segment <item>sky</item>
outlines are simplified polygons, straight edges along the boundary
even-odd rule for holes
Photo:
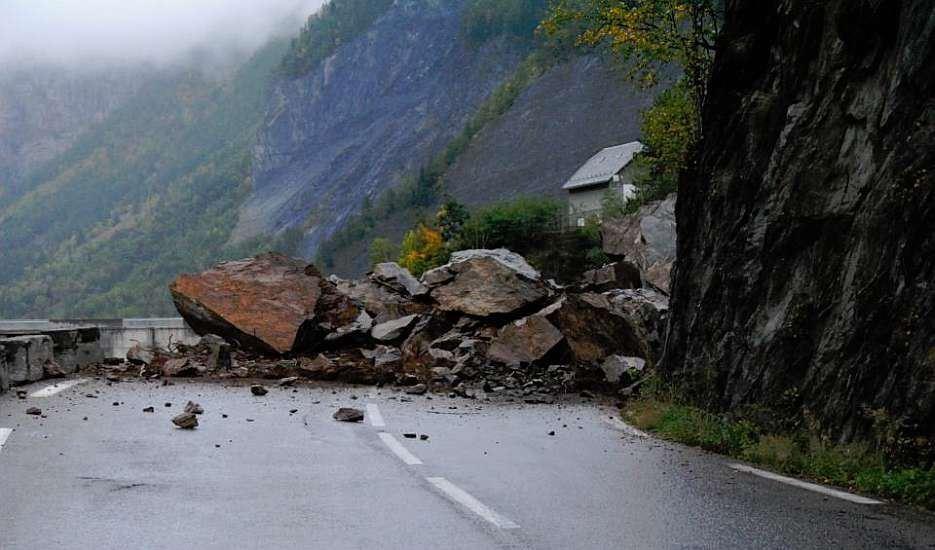
[[[274,35],[297,32],[307,16],[317,10],[325,0],[0,0],[0,65],[9,67],[41,63],[74,65],[95,64],[118,64],[147,62],[165,64],[183,61],[195,50],[215,54],[252,52]]]

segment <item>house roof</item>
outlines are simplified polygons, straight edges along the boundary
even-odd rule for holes
[[[568,190],[607,183],[618,173],[632,161],[635,155],[644,149],[643,144],[638,141],[606,148],[600,151],[592,157],[574,173],[568,181],[563,185],[563,189]]]

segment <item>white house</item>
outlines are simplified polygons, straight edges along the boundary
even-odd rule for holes
[[[636,196],[636,188],[633,183],[637,173],[637,169],[633,160],[636,154],[645,149],[642,143],[635,141],[628,143],[606,148],[598,152],[579,168],[562,187],[569,193],[569,216],[576,225],[583,226],[590,215],[600,217],[603,199],[608,190],[619,193],[625,201]]]

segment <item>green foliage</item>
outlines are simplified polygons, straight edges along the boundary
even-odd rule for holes
[[[371,266],[381,263],[396,261],[399,255],[399,248],[388,239],[384,237],[380,237],[374,239],[371,243],[369,250],[369,254]]]
[[[631,75],[647,84],[655,84],[658,70],[663,64],[676,63],[682,67],[697,112],[701,112],[707,93],[707,87],[715,52],[715,45],[723,17],[723,0],[560,0],[553,6],[549,18],[542,24],[547,33],[561,33],[571,29],[578,33],[578,43],[590,46],[605,45],[632,67]]]
[[[648,150],[640,155],[639,160],[645,167],[642,177],[637,180],[637,184],[647,200],[658,200],[676,191],[679,175],[686,166],[697,132],[697,122],[699,116],[691,99],[687,84],[682,80],[658,96],[654,101],[654,105],[643,114],[641,127],[642,139]]]
[[[505,247],[521,253],[539,245],[539,241],[547,240],[547,234],[557,229],[557,222],[567,206],[556,199],[548,198],[522,197],[514,200],[496,203],[481,208],[471,216],[451,245],[453,249],[496,248]]]
[[[479,45],[499,36],[508,36],[521,40],[528,41],[532,40],[534,33],[546,11],[548,0],[470,0],[465,9],[465,13],[462,20],[462,33],[471,44]]]
[[[300,77],[316,69],[321,62],[331,55],[342,45],[352,40],[366,31],[393,4],[393,0],[330,0],[316,13],[310,16],[297,37],[293,39],[280,65],[280,72],[291,77]]]
[[[421,276],[425,271],[444,264],[448,258],[441,232],[434,228],[429,227],[420,223],[418,226],[407,232],[402,242],[400,255],[398,263],[410,271],[415,276]]]
[[[629,403],[624,413],[626,418],[640,428],[652,431],[665,438],[767,466],[782,473],[807,477],[822,482],[894,499],[935,510],[935,468],[928,466],[908,466],[895,460],[893,454],[881,446],[861,443],[849,444],[834,444],[819,436],[803,431],[787,434],[768,433],[750,421],[712,413],[666,399],[646,398]]]
[[[463,226],[470,219],[470,214],[467,208],[462,204],[452,198],[448,198],[441,206],[436,214],[436,222],[445,241],[450,241],[461,233]]]
[[[288,244],[288,233],[277,243],[255,241],[232,247],[228,243],[238,208],[250,185],[250,146],[263,112],[263,99],[269,75],[284,51],[284,43],[264,48],[234,74],[217,81],[198,72],[178,72],[150,81],[133,100],[78,140],[72,148],[30,176],[30,192],[0,210],[0,317],[39,316],[133,316],[169,314],[174,310],[165,285],[178,273],[201,269],[218,260],[256,251],[270,244]]]

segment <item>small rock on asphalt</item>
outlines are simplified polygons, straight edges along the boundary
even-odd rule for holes
[[[144,414],[145,413],[154,413],[154,409],[155,410],[153,406],[150,406],[143,409]]]
[[[175,416],[172,420],[173,423],[180,428],[185,429],[193,429],[198,426],[198,421],[196,415],[192,413],[185,412]]]
[[[424,384],[416,384],[406,390],[406,393],[412,395],[424,395],[427,391],[427,386]]]
[[[286,387],[294,385],[297,380],[298,382],[298,377],[294,376],[292,377],[283,378],[278,381],[278,386]]]
[[[419,439],[423,441],[427,441],[429,438],[430,437],[426,434],[421,434],[419,437]]]
[[[42,414],[42,410],[36,407],[31,407],[26,410],[26,414],[31,415],[37,416]]]
[[[256,396],[262,396],[267,394],[268,390],[264,386],[260,385],[252,385],[250,389],[252,394]]]
[[[414,439],[418,436],[417,435],[416,433],[405,433],[402,435],[406,438],[410,439]]]
[[[196,403],[192,401],[188,401],[185,407],[184,411],[187,413],[191,413],[196,415],[203,414],[204,411],[200,404]]]
[[[333,418],[338,421],[347,422],[362,422],[364,419],[364,412],[360,409],[341,407],[334,413]]]

